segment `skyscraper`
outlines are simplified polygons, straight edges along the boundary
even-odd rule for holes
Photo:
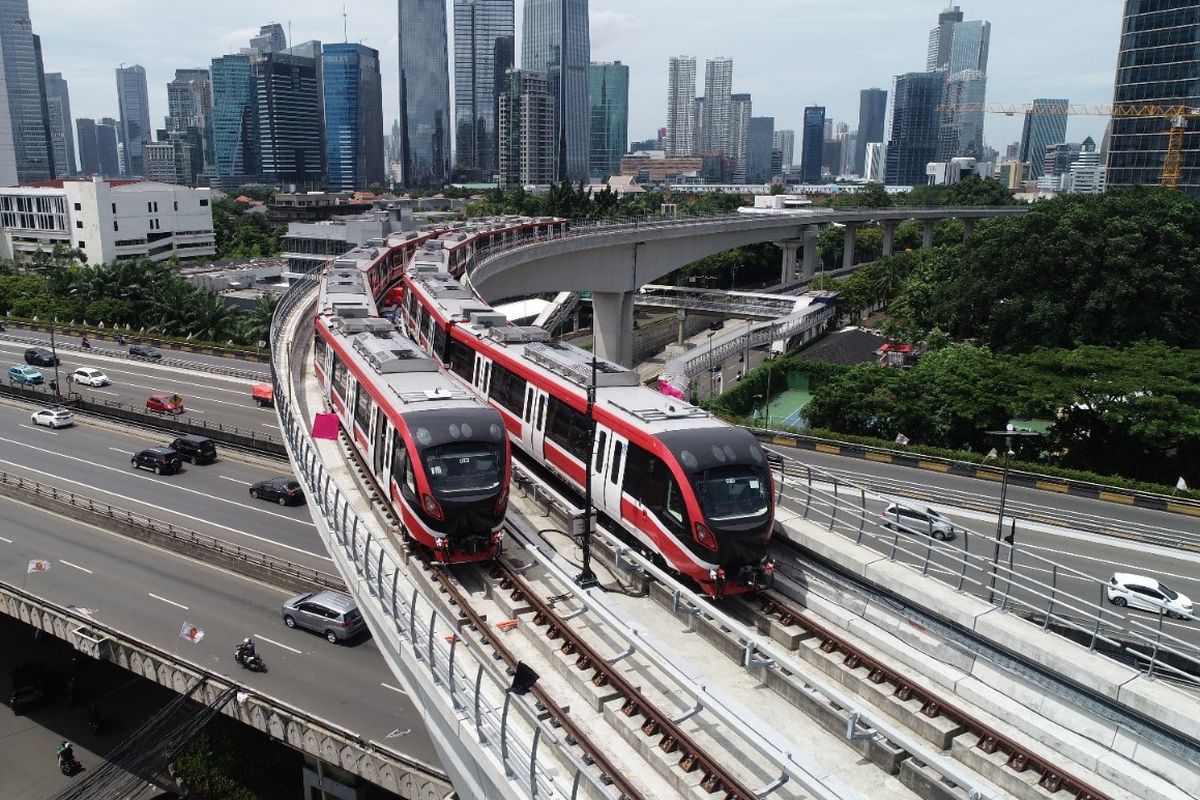
[[[271,23],[260,27],[259,35],[251,37],[249,50],[251,54],[282,53],[287,47],[286,36],[282,25],[278,23]]]
[[[958,6],[949,6],[939,14],[938,26],[932,29],[929,35],[927,57],[927,71],[935,71],[947,65],[950,59],[950,50],[952,42],[952,33],[954,24],[963,21],[964,15]]]
[[[50,126],[49,130],[56,176],[63,177],[76,174],[76,157],[68,85],[61,73],[46,73],[44,82]]]
[[[456,152],[455,171],[462,171],[467,178],[490,180],[497,171],[498,130],[496,117],[499,98],[504,89],[504,78],[507,70],[514,66],[515,52],[514,0],[454,0],[454,45]]]
[[[802,144],[801,179],[804,183],[816,183],[820,181],[825,137],[825,107],[819,106],[809,106],[804,109],[804,120]]]
[[[1125,4],[1113,99],[1113,104],[1140,103],[1200,107],[1200,59],[1195,55],[1200,46],[1200,0],[1184,0],[1167,4],[1148,3],[1141,0],[1126,0]],[[1105,148],[1108,168],[1106,179],[1108,185],[1154,185],[1160,182],[1169,142],[1169,122],[1158,117],[1112,119]],[[1183,150],[1177,187],[1189,195],[1200,196],[1200,129],[1195,120],[1189,120],[1188,130],[1183,134]]]
[[[329,186],[343,190],[363,189],[373,182],[382,182],[384,178],[384,163],[381,77],[378,51],[360,44],[324,44],[322,72],[324,85],[326,136],[326,170]]]
[[[952,28],[952,38],[948,60],[944,69],[949,75],[966,70],[977,70],[986,74],[990,42],[990,22],[976,20],[955,22]]]
[[[594,63],[590,65],[590,130],[591,144],[589,156],[589,169],[593,176],[609,176],[617,173],[620,158],[628,149],[628,111],[629,67],[617,61],[612,63]]]
[[[1047,145],[1065,142],[1067,120],[1066,115],[1060,111],[1070,102],[1066,99],[1052,99],[1040,98],[1034,100],[1030,111],[1025,114],[1019,156],[1019,160],[1028,164],[1028,176],[1033,179],[1041,177],[1043,173],[1043,164]],[[1157,174],[1152,183],[1158,183]],[[1060,113],[1053,113],[1057,109]]]
[[[227,55],[212,59],[211,75],[213,99],[213,171],[223,177],[258,175],[257,142],[254,86],[250,57],[246,55]]]
[[[127,67],[121,66],[116,69],[116,78],[120,119],[119,139],[124,148],[125,156],[125,176],[139,176],[143,174],[142,153],[142,146],[151,139],[148,92],[145,69],[140,65],[134,65]]]
[[[87,176],[100,174],[98,145],[95,120],[90,118],[79,118],[75,123],[77,130],[79,146],[79,160],[80,174]]]
[[[897,75],[894,82],[889,137],[886,149],[886,184],[893,186],[914,186],[926,183],[926,165],[936,160],[940,129],[940,115],[938,111],[944,84],[944,75],[938,71]]]
[[[199,173],[212,168],[214,161],[214,146],[212,128],[212,109],[213,101],[211,77],[207,69],[194,68],[190,69],[177,69],[174,80],[167,84],[168,110],[164,131],[160,133],[160,140],[177,140],[176,153],[182,153],[185,141],[189,164],[186,170],[178,170],[180,177],[191,176],[191,180],[185,181],[191,184]]]
[[[116,119],[104,117],[95,126],[99,167],[100,174],[104,177],[116,178],[120,176],[121,172],[119,149],[119,137],[120,123]]]
[[[266,181],[295,185],[299,188],[315,188],[324,182],[324,153],[322,149],[322,112],[317,81],[317,67],[314,59],[282,53],[267,53],[252,64],[255,109],[257,113],[257,153],[261,174]]]
[[[558,126],[555,119],[555,101],[546,73],[512,69],[506,73],[505,92],[501,97],[498,108],[499,150],[499,181],[501,186],[522,186],[532,184],[547,184],[555,181]]]
[[[730,99],[730,131],[728,148],[725,152],[726,157],[734,161],[733,181],[741,183],[746,181],[747,159],[747,152],[750,120],[752,113],[752,98],[750,94],[731,94]]]
[[[41,70],[40,47],[32,31],[28,0],[0,0],[0,87],[3,91],[7,114],[0,110],[0,161],[0,184],[25,183],[53,178],[53,153]]]
[[[1103,192],[1106,181],[1104,166],[1100,164],[1096,146],[1094,140],[1089,136],[1081,143],[1077,160],[1070,166],[1070,177],[1071,191],[1091,194]]]
[[[589,78],[590,54],[590,35],[587,0],[525,0],[522,39],[522,70],[546,72],[555,103],[557,177],[579,181],[588,176],[588,155],[590,143]]]
[[[868,88],[860,91],[860,108],[853,172],[861,177],[866,175],[865,153],[867,144],[884,141],[884,129],[887,112],[887,91],[879,88]]]
[[[706,60],[705,87],[701,149],[705,151],[722,150],[728,155],[731,133],[731,101],[733,61],[727,57]]]
[[[794,163],[795,131],[787,129],[773,131],[773,149],[780,150],[780,163],[782,168],[791,167]]]
[[[764,183],[772,177],[771,158],[775,131],[774,130],[774,117],[752,117],[749,121],[746,154],[745,179],[751,183]]]
[[[451,146],[446,8],[444,0],[398,0],[399,32],[400,110],[403,183],[409,186],[440,186],[448,179],[450,171]]]
[[[980,107],[984,102],[986,90],[986,75],[977,69],[966,69],[950,74],[946,79],[941,106],[952,109],[941,112],[938,155],[936,160],[945,161],[962,156],[981,159],[983,154],[983,130],[984,112],[980,110],[961,110],[966,106]]]
[[[695,103],[696,59],[690,56],[670,57],[669,65],[667,109],[667,134],[665,149],[667,157],[683,157],[692,156],[697,150],[695,123]]]

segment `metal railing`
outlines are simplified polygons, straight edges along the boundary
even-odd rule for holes
[[[951,540],[936,539],[934,524],[910,525],[867,510],[868,501],[912,506],[903,499],[879,494],[837,475],[782,455],[777,463],[779,503],[799,510],[803,518],[896,562],[902,563],[959,591],[975,595],[1030,622],[1034,627],[1068,634],[1091,650],[1120,656],[1150,676],[1163,675],[1200,685],[1200,648],[1164,630],[1166,614],[1159,614],[1156,623],[1150,624],[1114,610],[1106,601],[1107,581],[1023,549],[992,534],[982,534],[955,523]]]
[[[322,457],[299,411],[291,386],[293,356],[308,337],[291,335],[295,315],[312,307],[317,286],[316,273],[311,273],[284,294],[272,324],[271,341],[273,379],[277,409],[291,459],[313,505],[320,510],[324,525],[317,526],[363,611],[388,639],[380,645],[411,678],[425,706],[432,736],[451,752],[468,751],[470,763],[462,763],[455,777],[478,789],[481,796],[577,798],[582,792],[597,797],[610,797],[612,791],[540,714],[538,708],[526,698],[509,692],[509,677],[486,656],[464,643],[459,625],[426,596],[391,543],[363,523],[322,462]],[[459,789],[470,795],[469,785]]]

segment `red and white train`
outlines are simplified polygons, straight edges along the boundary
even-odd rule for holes
[[[752,435],[697,408],[642,386],[636,372],[597,358],[593,416],[596,425],[595,450],[589,450],[587,395],[593,371],[591,354],[568,344],[550,341],[544,329],[514,326],[455,279],[445,246],[435,240],[416,254],[403,279],[401,315],[409,335],[428,353],[449,368],[461,383],[502,414],[511,442],[583,494],[585,480],[590,481],[595,507],[711,596],[736,594],[770,585],[775,567],[766,554],[773,529],[774,505],[772,479],[764,451]]]
[[[384,254],[377,249],[361,248],[336,259],[324,268],[315,320],[313,369],[325,396],[380,486],[385,488],[408,536],[429,550],[439,563],[458,563],[492,559],[500,546],[511,475],[511,451],[501,415],[466,391],[410,340],[397,331],[393,322],[377,315],[374,287],[387,288],[379,270],[404,263],[406,240]]]

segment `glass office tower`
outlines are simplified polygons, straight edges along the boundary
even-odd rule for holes
[[[801,162],[801,176],[804,183],[818,183],[821,179],[824,150],[825,107],[812,106],[804,108]]]
[[[253,84],[250,57],[245,55],[226,55],[212,60],[211,73],[213,100],[212,118],[214,172],[223,177],[254,175],[258,172],[255,146],[253,110],[254,106]]]
[[[1031,110],[1025,114],[1019,153],[1019,160],[1028,164],[1028,177],[1035,179],[1043,176],[1043,164],[1047,148],[1051,144],[1065,143],[1066,137],[1067,118],[1064,112],[1069,102],[1066,98],[1051,99],[1040,98],[1033,101]]]
[[[384,176],[383,154],[384,156],[381,82],[378,51],[359,44],[343,43],[323,45],[323,69],[326,139],[326,170],[329,187],[347,191],[364,189],[374,182],[382,183]]]
[[[525,0],[522,40],[522,70],[546,72],[555,102],[557,132],[556,153],[556,177],[578,182],[588,177],[588,159],[590,144],[589,74],[590,62],[590,38],[587,0]]]
[[[1180,105],[1191,108],[1200,106],[1200,0],[1176,0],[1166,3],[1149,0],[1125,0],[1114,92],[1114,105],[1126,103]],[[1170,123],[1161,116],[1112,119],[1107,145],[1107,185],[1157,185],[1160,181],[1168,144]],[[1177,187],[1192,196],[1200,196],[1200,120],[1191,119],[1183,139],[1182,161]]]
[[[895,78],[889,137],[886,149],[886,168],[885,183],[890,186],[917,186],[927,183],[926,168],[928,163],[936,160],[938,150],[941,116],[938,110],[945,82],[943,72],[924,72],[899,75]]]
[[[590,67],[590,106],[591,116],[589,168],[593,176],[605,177],[616,174],[621,156],[625,154],[628,146],[628,109],[629,67],[618,61],[611,63],[593,63]]]
[[[401,142],[403,183],[408,186],[442,186],[450,175],[451,139],[449,124],[449,88],[446,7],[444,0],[399,0],[399,45]]]
[[[119,137],[125,153],[125,176],[139,176],[143,174],[142,146],[151,141],[151,131],[147,82],[145,69],[138,64],[127,67],[118,67],[115,72],[116,77],[120,123]]]
[[[0,178],[4,185],[15,182],[26,183],[54,178],[52,146],[41,73],[40,48],[32,31],[28,0],[0,0],[0,89],[4,91],[8,114],[3,114],[4,107],[0,105],[0,123],[6,127],[0,134]]]
[[[257,155],[263,180],[294,186],[298,189],[315,189],[324,183],[324,154],[322,140],[323,117],[316,59],[281,53],[266,53],[252,64],[257,140]]]
[[[514,0],[454,0],[455,121],[457,134],[455,172],[468,179],[490,181],[498,170],[497,149],[498,145],[497,110],[500,97],[504,90],[506,71],[514,66],[515,50]]]

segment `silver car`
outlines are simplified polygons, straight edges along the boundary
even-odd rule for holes
[[[890,529],[898,529],[908,533],[917,533],[929,535],[938,540],[951,540],[955,538],[955,529],[952,522],[932,508],[926,507],[919,508],[892,503],[888,505],[883,514],[883,525]]]
[[[353,599],[347,595],[329,590],[319,592],[298,594],[284,602],[281,609],[282,618],[289,628],[301,628],[322,634],[330,643],[336,644],[353,637],[367,627]]]

